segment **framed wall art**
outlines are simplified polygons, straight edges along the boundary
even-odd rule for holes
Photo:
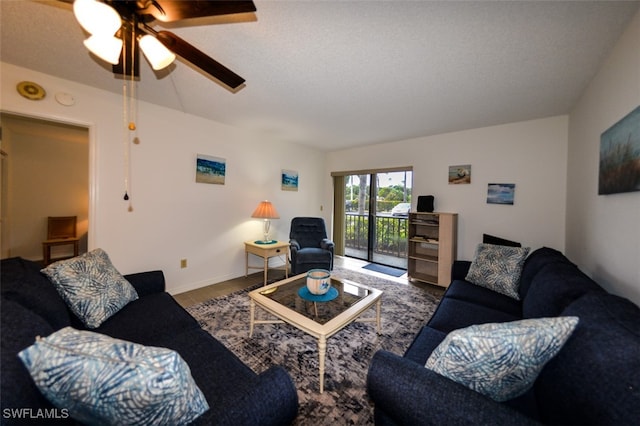
[[[640,191],[640,106],[639,106],[607,130],[601,135],[599,168],[598,195]]]
[[[285,191],[298,191],[299,176],[297,171],[283,169],[281,172],[281,189]]]
[[[512,205],[514,204],[515,184],[505,183],[488,183],[487,202],[489,204],[495,204]]]
[[[226,169],[226,160],[222,158],[205,155],[201,154],[197,154],[196,163],[196,182],[199,183],[217,184],[224,185],[225,183]]]
[[[449,184],[471,184],[471,165],[456,165],[454,166],[449,166],[448,180]]]

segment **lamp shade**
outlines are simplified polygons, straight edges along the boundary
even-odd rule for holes
[[[93,35],[113,36],[122,24],[120,16],[116,10],[107,4],[92,0],[75,0],[73,5],[74,15],[82,27],[88,32]]]
[[[114,64],[118,64],[120,55],[122,49],[123,43],[121,39],[111,36],[93,35],[84,41],[85,47],[97,56],[109,63]]]
[[[253,213],[251,217],[255,218],[268,219],[279,219],[280,217],[278,213],[274,207],[271,202],[265,200],[260,203]]]
[[[175,59],[175,55],[170,51],[159,41],[154,37],[150,35],[145,35],[140,38],[139,45],[154,70],[160,70],[171,64]]]

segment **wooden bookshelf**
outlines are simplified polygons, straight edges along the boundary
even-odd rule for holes
[[[456,258],[457,246],[457,213],[446,213],[434,212],[430,213],[416,212],[410,212],[409,217],[408,245],[409,249],[408,262],[408,276],[410,280],[415,280],[446,287],[451,283],[451,269],[453,262]]]

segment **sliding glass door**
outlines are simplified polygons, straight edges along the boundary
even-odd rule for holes
[[[380,264],[406,269],[407,263],[407,219],[411,203],[411,193],[412,171],[409,169],[396,171],[370,171],[366,173],[344,175],[344,255]]]
[[[344,209],[345,213],[344,220],[344,255],[352,257],[367,260],[369,257],[369,233],[370,195],[370,175],[366,174],[359,175],[350,175],[345,177],[345,190]]]

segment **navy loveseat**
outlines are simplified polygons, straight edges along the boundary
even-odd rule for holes
[[[216,339],[203,330],[198,324],[165,290],[164,275],[160,270],[124,276],[137,290],[139,298],[131,302],[93,331],[116,338],[151,346],[164,347],[177,351],[189,366],[194,379],[211,408],[191,424],[198,425],[279,425],[290,424],[297,414],[298,402],[296,390],[290,376],[282,367],[275,366],[257,375]],[[1,395],[1,424],[74,424],[72,420],[62,415],[40,393],[16,354],[33,343],[38,335],[44,337],[55,331],[68,326],[84,330],[82,323],[70,311],[49,280],[41,273],[39,264],[18,257],[1,261]]]
[[[374,355],[368,375],[368,392],[375,404],[375,422],[381,425],[468,425],[472,424],[511,425],[546,424],[577,425],[637,425],[640,421],[640,308],[628,300],[608,293],[583,273],[561,253],[548,247],[531,252],[524,264],[519,289],[520,301],[464,281],[471,262],[456,262],[453,268],[453,280],[433,316],[418,334],[403,356],[380,350]],[[556,317],[577,316],[580,322],[560,352],[545,365],[531,390],[519,397],[502,403],[493,400],[424,367],[429,356],[450,331],[476,324],[512,321],[527,318]]]

